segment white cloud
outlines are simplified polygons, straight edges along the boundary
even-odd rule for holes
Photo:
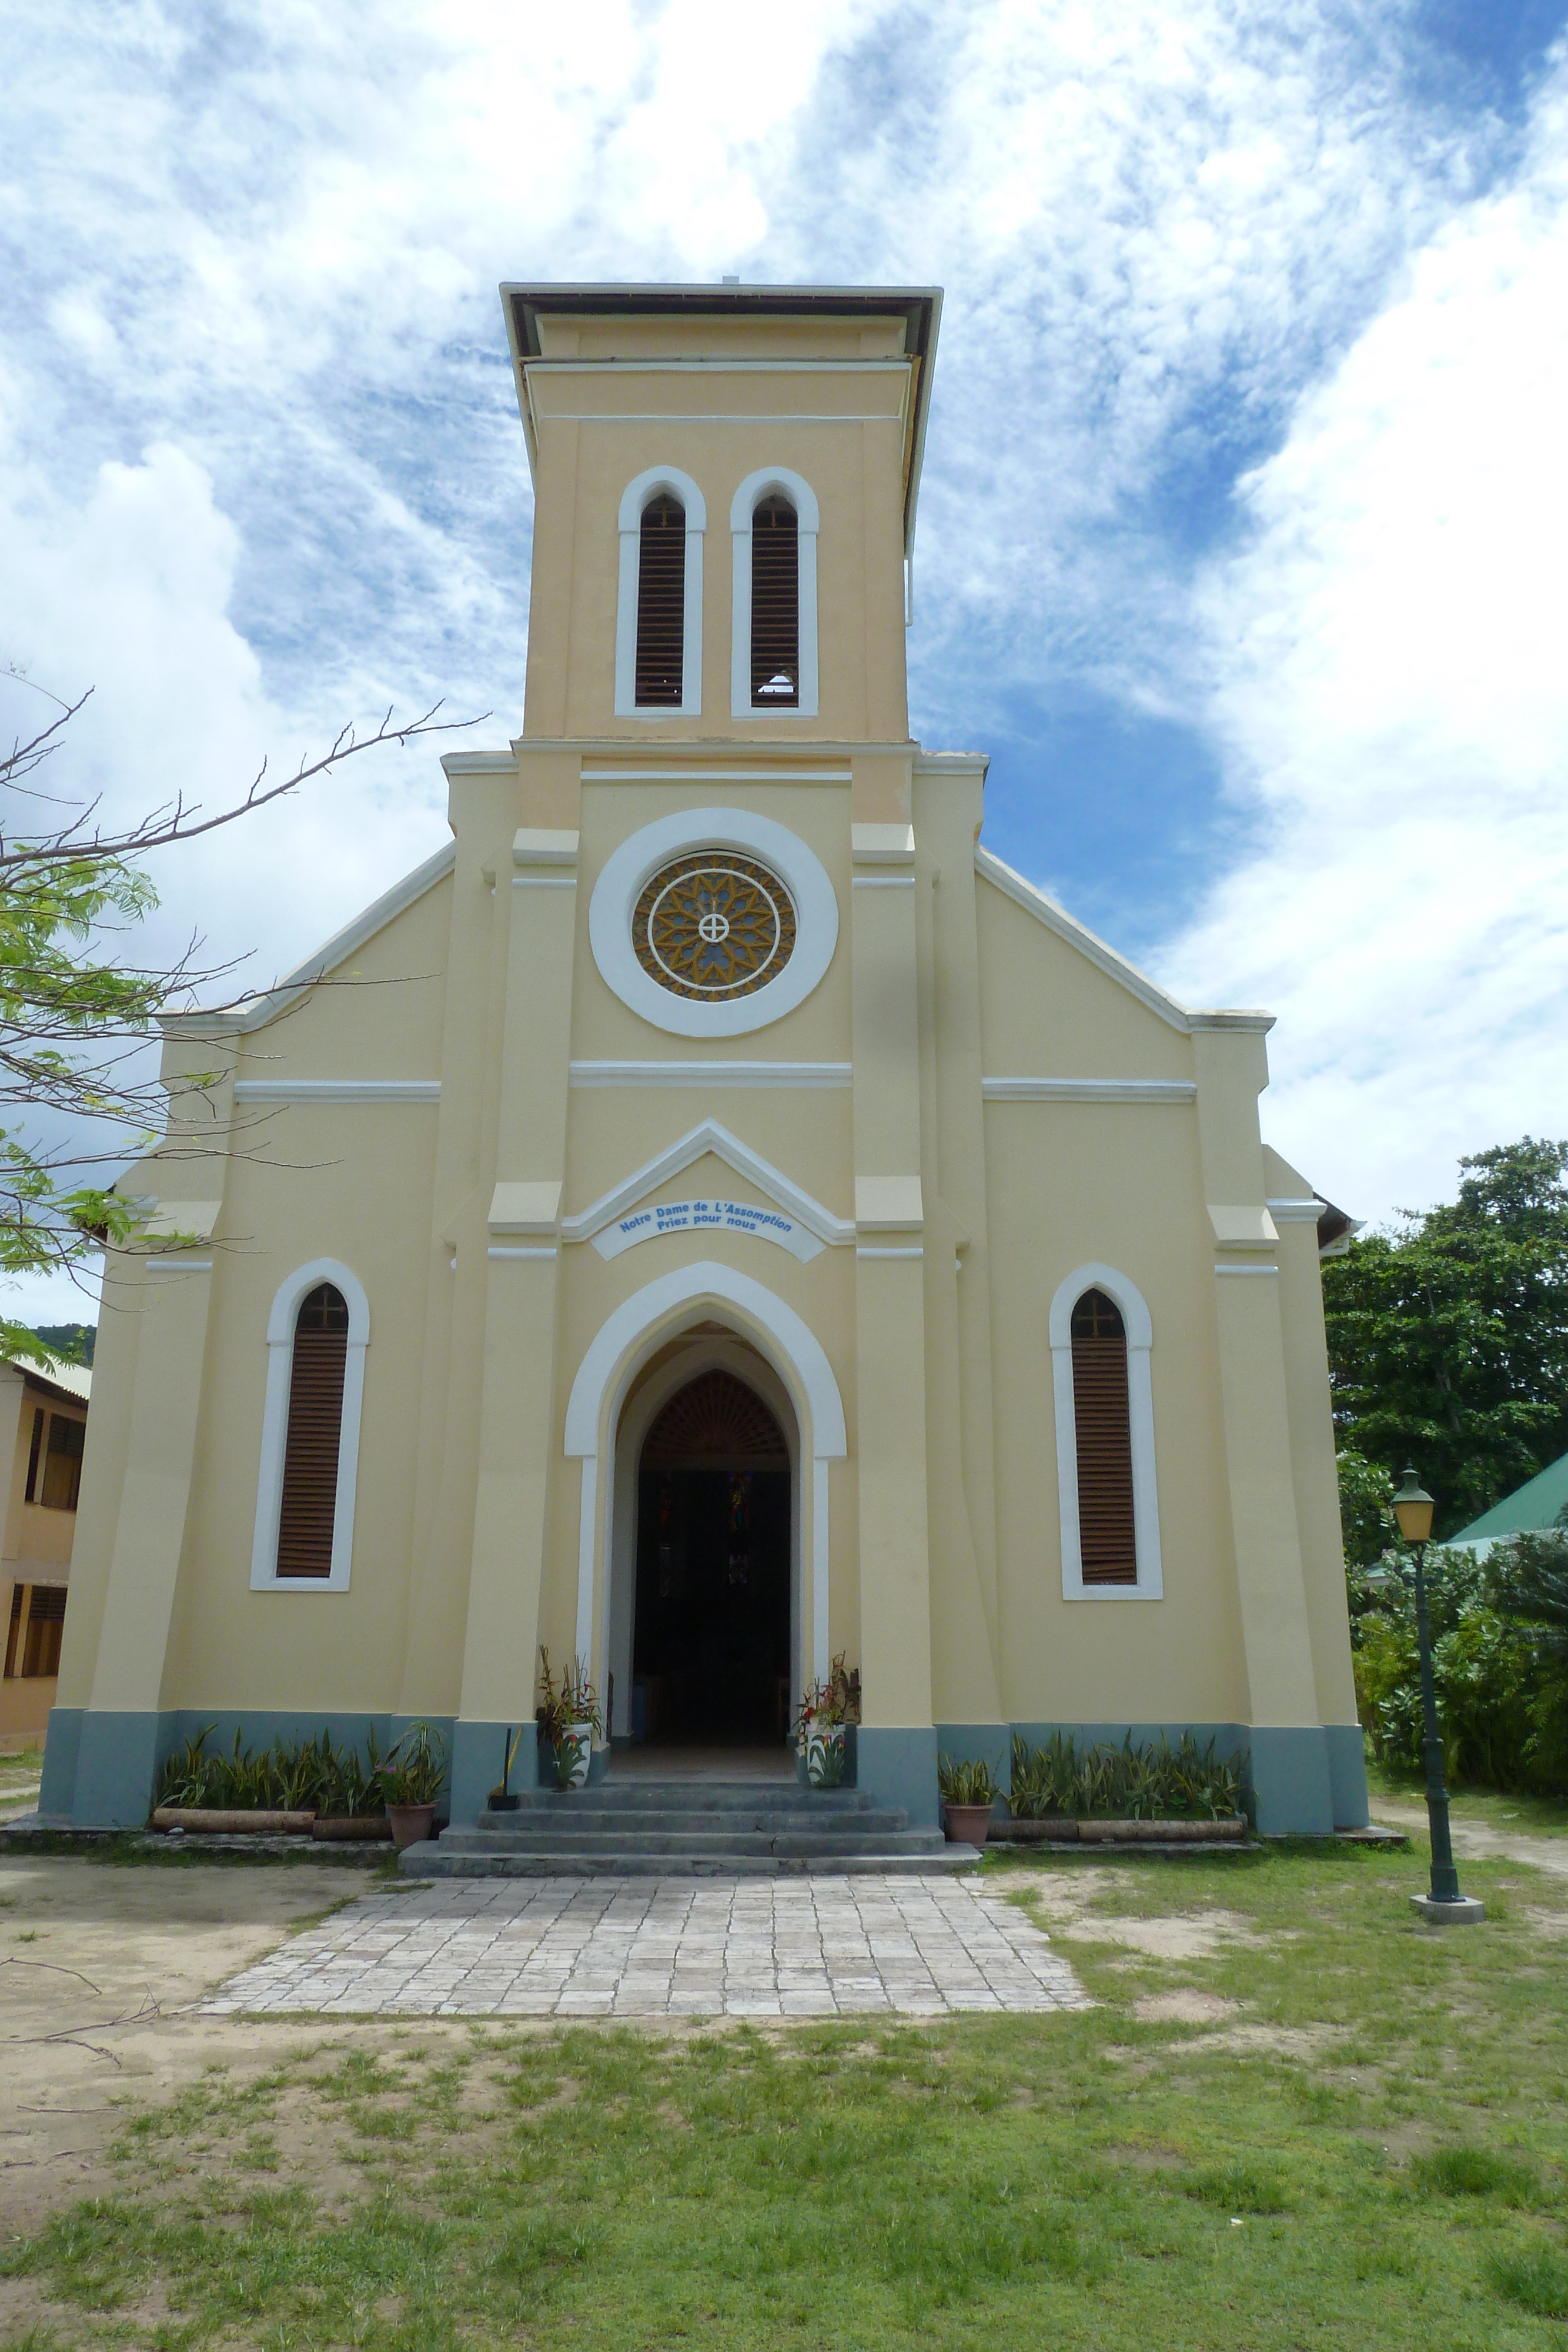
[[[520,722],[531,506],[495,287],[503,276],[916,279],[948,289],[925,489],[914,675],[919,732],[960,740],[1012,686],[1090,682],[1145,709],[1215,714],[1246,788],[1267,800],[1281,838],[1323,784],[1324,707],[1383,690],[1322,625],[1302,654],[1291,614],[1360,566],[1326,491],[1321,528],[1291,518],[1356,467],[1334,433],[1362,431],[1373,536],[1404,526],[1390,501],[1396,426],[1357,393],[1333,408],[1379,329],[1334,373],[1409,253],[1450,251],[1438,234],[1495,151],[1496,125],[1443,118],[1413,96],[1400,46],[1407,7],[1284,0],[801,0],[785,21],[717,1],[232,0],[221,10],[130,0],[96,18],[91,42],[52,0],[12,0],[20,55],[0,164],[0,453],[6,464],[0,650],[56,688],[97,681],[75,768],[123,813],[181,787],[207,795],[329,739],[340,720],[445,697],[499,740]],[[167,938],[199,921],[218,954],[254,950],[263,971],[287,964],[441,839],[443,793],[434,753],[392,754],[161,870]],[[1263,437],[1288,441],[1248,491],[1255,543],[1196,605],[1168,484]],[[1263,873],[1176,952],[1201,996],[1270,983],[1284,1010],[1321,980],[1252,954]],[[1305,1070],[1323,1106],[1361,1085],[1354,1024]],[[1485,768],[1495,703],[1523,730],[1531,663],[1520,694],[1482,698],[1470,722]],[[1392,396],[1441,371],[1409,354],[1378,362]],[[1448,420],[1479,467],[1490,436],[1473,408]],[[1496,219],[1497,268],[1528,232],[1528,208]],[[1274,612],[1291,683],[1275,697],[1264,613]],[[1225,631],[1245,635],[1206,698]],[[1304,383],[1330,381],[1283,435]],[[1357,1001],[1374,1003],[1388,974],[1365,970]],[[1367,873],[1348,849],[1343,903]],[[1302,903],[1285,885],[1275,940]]]
[[[1257,843],[1224,877],[1163,969],[1186,992],[1267,1004],[1281,1016],[1266,1123],[1281,1146],[1346,1204],[1375,1215],[1441,1195],[1459,1153],[1528,1132],[1568,1131],[1568,664],[1561,552],[1568,534],[1568,73],[1540,99],[1531,142],[1515,182],[1455,217],[1413,260],[1405,289],[1299,410],[1286,446],[1243,485],[1250,542],[1210,576],[1204,600],[1217,679],[1213,709]]]

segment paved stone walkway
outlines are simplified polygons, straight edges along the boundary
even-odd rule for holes
[[[803,2016],[875,2011],[939,2016],[962,2011],[1044,2011],[1092,2005],[1071,1969],[1016,1905],[984,1890],[984,1881],[892,1874],[776,1879],[685,1878],[443,1882],[367,1895],[227,1981],[200,2013],[294,2012],[501,2016]]]

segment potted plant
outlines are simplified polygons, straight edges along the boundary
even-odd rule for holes
[[[830,1788],[842,1784],[847,1762],[847,1727],[859,1721],[859,1675],[847,1673],[841,1651],[831,1659],[828,1679],[810,1683],[803,1692],[798,1718],[797,1747],[805,1761],[807,1781],[812,1787]]]
[[[586,1663],[580,1656],[562,1671],[558,1683],[549,1664],[547,1648],[540,1647],[539,1704],[536,1718],[540,1742],[553,1759],[556,1786],[564,1790],[584,1786],[588,1779],[593,1738],[603,1731],[596,1691],[590,1679]]]
[[[944,1754],[938,1759],[938,1786],[943,1803],[946,1840],[983,1847],[988,1834],[992,1805],[1000,1790],[989,1765],[983,1760],[955,1759]]]
[[[435,1806],[446,1776],[445,1741],[423,1720],[409,1726],[389,1751],[381,1768],[381,1781],[394,1844],[398,1850],[430,1838]]]

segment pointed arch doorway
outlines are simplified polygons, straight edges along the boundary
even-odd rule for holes
[[[798,1437],[789,1394],[771,1367],[738,1333],[708,1322],[680,1335],[653,1359],[626,1400],[617,1433],[618,1558],[612,1581],[611,1648],[617,1670],[616,1727],[645,1749],[782,1748],[792,1723],[799,1643]]]

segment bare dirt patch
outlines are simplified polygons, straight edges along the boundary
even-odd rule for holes
[[[1141,2022],[1175,2022],[1187,2024],[1214,2024],[1239,2014],[1239,2003],[1188,1986],[1162,1994],[1146,1996],[1134,2003],[1134,2014]]]
[[[1115,1874],[1105,1869],[1069,1872],[1013,1872],[1005,1880],[1005,1892],[1030,1896],[1061,1940],[1113,1945],[1156,1960],[1188,1961],[1216,1958],[1228,1948],[1269,1949],[1281,1937],[1260,1934],[1247,1915],[1221,1908],[1196,1909],[1152,1918],[1120,1916],[1095,1908],[1100,1898],[1115,1891]]]
[[[164,2099],[220,2059],[244,2074],[263,2071],[283,2047],[299,2044],[300,2030],[240,2028],[194,2019],[189,2011],[220,1979],[277,1945],[292,1927],[365,1889],[365,1874],[328,1865],[211,1870],[117,1866],[64,1857],[0,1855],[0,2225],[17,2231],[68,2196],[108,2190],[103,2153],[122,2125],[129,2098]]]

